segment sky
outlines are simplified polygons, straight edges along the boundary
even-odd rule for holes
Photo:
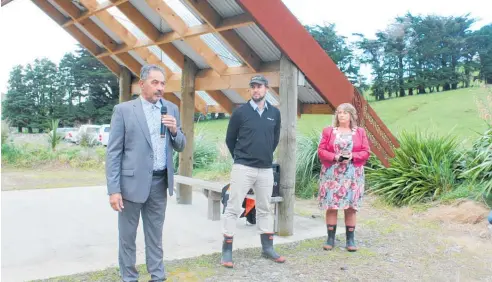
[[[472,29],[478,29],[482,26],[492,22],[492,0],[468,0],[464,2],[443,0],[417,0],[407,1],[373,0],[332,1],[324,0],[282,0],[303,25],[334,23],[339,34],[349,36],[353,33],[361,33],[368,37],[373,37],[376,32],[385,28],[397,15],[403,15],[409,11],[413,14],[436,14],[444,16],[457,16],[469,13],[473,17],[479,19]],[[77,42],[66,32],[29,0],[15,0],[0,9],[0,67],[0,93],[6,92],[9,73],[14,66],[20,64],[25,65],[39,58],[46,57],[57,64],[65,53],[75,50]],[[366,69],[362,71],[367,75],[370,70]]]

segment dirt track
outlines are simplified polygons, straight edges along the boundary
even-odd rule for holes
[[[434,281],[492,281],[492,245],[491,234],[483,217],[488,212],[485,208],[473,203],[465,203],[453,207],[447,206],[435,207],[418,212],[408,208],[399,209],[389,208],[370,198],[366,198],[365,207],[359,215],[356,237],[360,250],[355,253],[347,253],[343,247],[345,243],[344,234],[337,236],[336,247],[333,251],[324,251],[321,247],[325,238],[319,238],[276,247],[288,260],[285,264],[279,265],[260,258],[258,248],[234,251],[235,268],[231,270],[219,266],[219,253],[191,259],[166,262],[169,281]],[[54,279],[51,281],[118,281],[117,269],[108,269],[102,271]],[[297,201],[296,212],[308,216],[319,216],[320,212],[316,210],[314,201]],[[141,278],[148,279],[144,266],[140,266]],[[458,216],[458,211],[470,214],[465,218]],[[469,220],[476,223],[461,223]],[[344,230],[341,223],[338,228]]]

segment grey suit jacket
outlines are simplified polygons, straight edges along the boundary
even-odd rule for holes
[[[119,104],[114,107],[111,122],[111,130],[107,146],[106,163],[106,173],[108,194],[118,193],[122,194],[123,199],[138,203],[144,203],[148,198],[152,181],[153,165],[153,152],[150,135],[146,119],[141,102],[140,98]],[[166,158],[169,195],[173,196],[174,184],[173,149],[179,152],[183,151],[186,144],[186,139],[182,131],[178,107],[169,101],[161,99],[168,110],[168,114],[174,116],[177,122],[177,134],[173,139],[167,128],[166,135],[167,154]]]

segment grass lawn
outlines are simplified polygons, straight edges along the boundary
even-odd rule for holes
[[[470,145],[473,140],[477,138],[477,133],[483,133],[488,125],[479,117],[477,105],[475,101],[475,97],[483,99],[488,95],[487,91],[483,88],[468,88],[451,91],[420,95],[400,98],[372,103],[373,107],[380,117],[394,134],[406,130],[416,130],[434,132],[440,135],[445,135],[450,133],[457,136],[461,140],[465,141],[465,144]]]
[[[396,135],[403,130],[414,130],[434,132],[440,135],[452,134],[457,136],[459,140],[463,140],[468,146],[475,138],[487,128],[484,121],[480,119],[477,106],[474,97],[485,99],[488,93],[486,88],[474,88],[462,89],[451,91],[411,96],[376,102],[371,102],[371,105],[391,131]],[[196,130],[212,141],[224,142],[228,121],[224,120],[202,121],[196,124]],[[331,124],[331,115],[303,115],[298,121],[297,127],[300,134],[306,134],[313,130],[320,132],[325,127]]]

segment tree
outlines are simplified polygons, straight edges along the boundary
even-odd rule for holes
[[[384,43],[381,38],[375,39],[369,39],[365,38],[362,34],[353,34],[360,37],[359,41],[357,43],[358,48],[359,48],[364,52],[360,58],[360,62],[366,64],[370,64],[372,68],[373,82],[371,87],[372,93],[371,95],[375,96],[376,100],[384,100],[385,87],[384,76]]]
[[[76,51],[77,55],[76,73],[79,80],[79,86],[82,92],[86,92],[85,101],[84,99],[85,106],[81,102],[79,110],[81,115],[77,115],[79,119],[99,123],[109,123],[113,107],[118,103],[119,95],[119,87],[117,77],[112,73],[85,49],[81,48]]]
[[[346,40],[346,37],[337,34],[334,24],[326,24],[320,25],[305,26],[306,29],[313,37],[339,68],[353,84],[357,84],[362,81],[359,74],[360,66],[354,54],[354,46],[349,46]]]
[[[492,84],[492,24],[484,26],[473,34],[473,41],[475,42],[479,58],[479,67],[480,75],[479,73],[480,78],[488,84]]]
[[[33,103],[28,99],[27,90],[25,83],[25,79],[24,68],[20,65],[18,65],[13,67],[8,80],[8,87],[5,99],[2,104],[3,119],[7,119],[11,125],[17,127],[19,132],[22,132],[23,127],[28,127],[32,120],[32,115]]]

